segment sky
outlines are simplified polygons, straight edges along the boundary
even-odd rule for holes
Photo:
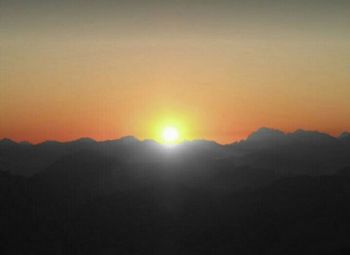
[[[227,0],[161,0],[126,1],[99,0],[74,1],[34,0],[0,0],[0,138],[6,137],[19,141],[25,140],[36,143],[46,140],[72,140],[81,137],[90,137],[98,140],[113,139],[131,134],[141,139],[157,139],[160,127],[168,125],[178,125],[184,139],[207,139],[227,143],[244,138],[259,127],[274,127],[288,132],[300,128],[325,132],[335,135],[350,129],[350,0],[247,0],[243,1]]]

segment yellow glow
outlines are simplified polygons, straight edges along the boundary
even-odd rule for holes
[[[142,136],[141,134],[141,138],[146,139],[150,139],[154,140],[159,143],[172,145],[181,143],[186,140],[192,140],[197,137],[193,135],[196,131],[195,127],[196,119],[195,115],[189,111],[185,111],[180,109],[174,110],[165,110],[161,109],[156,113],[152,113],[148,115],[144,116],[143,127],[141,123],[139,125],[140,129],[139,133],[142,133],[142,130],[146,130]]]
[[[178,129],[177,128],[172,126],[167,126],[169,127],[165,127],[162,133],[162,136],[164,143],[171,144],[178,142],[179,138],[180,138],[180,134]]]

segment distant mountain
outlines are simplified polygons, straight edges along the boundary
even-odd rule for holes
[[[75,141],[63,143],[64,142],[48,141],[35,145],[31,145],[27,143],[22,143],[8,142],[8,141],[0,143],[0,170],[7,171],[11,171],[12,173],[29,176],[41,171],[60,158],[65,155],[71,153],[84,149],[94,148],[97,143],[91,139],[84,138]]]
[[[345,145],[341,139],[316,131],[295,130],[295,132],[287,133],[272,129],[263,128],[253,133],[247,139],[229,146],[230,150],[236,155],[240,155],[236,159],[236,164],[262,168],[275,169],[278,173],[283,175],[288,174],[307,174],[316,175],[329,173],[333,173],[335,170],[347,165],[350,163],[350,147]]]
[[[350,223],[350,148],[346,134],[336,138],[316,131],[297,130],[288,134],[274,129],[262,128],[253,133],[245,140],[227,145],[221,145],[211,141],[196,140],[169,147],[150,140],[141,141],[133,137],[124,137],[119,139],[99,142],[86,138],[68,142],[49,141],[35,145],[4,140],[0,141],[0,246],[2,254],[205,254],[283,254],[324,255],[349,253]]]
[[[172,148],[166,148],[162,145],[150,140],[141,141],[131,136],[113,140],[98,142],[88,138],[83,138],[69,142],[62,142],[48,141],[34,146],[27,143],[17,143],[5,139],[0,142],[0,170],[7,171],[17,174],[29,176],[44,170],[64,156],[76,153],[82,150],[94,151],[104,155],[117,158],[119,162],[126,163],[143,164],[147,165],[167,159],[190,162],[206,162],[224,159],[231,168],[238,166],[256,168],[272,169],[280,174],[310,174],[314,175],[328,173],[350,164],[350,142],[349,133],[344,133],[338,138],[316,131],[297,130],[290,133],[285,133],[276,129],[262,128],[254,132],[242,141],[227,145],[221,145],[211,141],[202,140],[186,141]]]
[[[261,128],[254,132],[250,135],[248,137],[243,143],[253,143],[257,146],[265,146],[283,145],[294,144],[298,143],[308,145],[323,145],[336,144],[338,141],[338,139],[327,134],[316,131],[308,131],[301,129],[295,131],[290,133],[285,133],[279,130],[266,128]]]
[[[264,127],[262,128],[261,128],[249,135],[247,139],[245,140],[248,142],[270,142],[276,140],[281,140],[285,138],[285,133],[281,131],[276,129],[272,129]]]
[[[1,139],[0,142],[0,146],[12,146],[17,144],[17,143],[10,139],[4,138],[5,139]]]
[[[291,141],[294,142],[302,143],[307,145],[326,146],[339,144],[339,140],[336,138],[327,134],[316,131],[307,131],[300,129],[292,133],[289,133],[288,135]]]
[[[344,132],[340,134],[338,138],[341,140],[345,140],[350,141],[350,132]]]

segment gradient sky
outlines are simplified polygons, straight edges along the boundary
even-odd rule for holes
[[[155,138],[155,128],[159,123],[180,122],[187,139],[199,138],[210,139],[225,143],[240,139],[261,126],[267,126],[289,131],[299,128],[324,131],[335,135],[350,128],[350,0],[247,0],[243,1],[207,0],[118,1],[12,0],[0,0],[0,137],[37,142],[45,140],[69,140],[88,136],[99,140],[110,139],[132,134],[140,138]]]

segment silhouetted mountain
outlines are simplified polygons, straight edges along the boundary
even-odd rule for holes
[[[330,173],[334,173],[334,171],[349,164],[350,148],[341,140],[332,136],[315,131],[310,131],[298,130],[294,132],[285,134],[278,131],[264,128],[254,133],[245,140],[238,143],[233,144],[229,146],[230,150],[240,157],[236,158],[236,165],[246,165],[254,167],[261,167],[276,170],[280,175],[293,174],[307,174],[316,175]]]
[[[97,144],[95,140],[85,138],[74,141],[65,143],[54,141],[48,141],[35,145],[30,145],[27,143],[20,143],[10,142],[7,140],[0,144],[0,170],[6,171],[10,171],[15,174],[21,174],[19,175],[29,176],[43,170],[64,155],[84,149],[93,148]]]
[[[44,170],[65,155],[84,150],[98,151],[103,154],[117,157],[122,162],[137,162],[146,164],[159,160],[167,154],[173,157],[179,157],[179,160],[192,158],[193,160],[202,161],[221,159],[225,158],[227,163],[231,166],[247,166],[255,168],[272,169],[281,174],[319,174],[328,173],[350,164],[350,145],[347,141],[347,132],[338,138],[315,131],[298,130],[291,133],[284,133],[275,129],[262,128],[251,134],[245,141],[223,146],[211,141],[199,140],[185,142],[169,150],[164,150],[164,146],[150,140],[140,141],[133,137],[126,137],[116,140],[97,142],[91,139],[85,138],[70,142],[62,143],[52,141],[30,146],[26,144],[18,144],[9,140],[3,140],[0,144],[0,169],[14,173],[29,176]]]
[[[124,137],[123,137],[119,139],[122,143],[127,144],[135,144],[139,142],[139,140],[132,136],[126,136]]]
[[[1,147],[8,146],[12,146],[16,145],[16,142],[15,142],[10,139],[5,138],[1,140],[0,141],[0,145]]]
[[[348,132],[343,132],[343,133],[339,135],[339,139],[343,141],[350,142],[350,133]]]
[[[288,135],[292,141],[296,143],[300,143],[311,146],[330,146],[335,145],[339,143],[338,139],[327,134],[318,132],[319,131],[306,131],[304,130],[301,129],[289,134]]]
[[[249,135],[246,141],[253,142],[269,142],[273,141],[282,140],[285,136],[285,135],[282,131],[274,129],[272,129],[264,127],[265,128],[261,128]]]
[[[336,138],[319,132],[299,130],[289,133],[266,128],[262,128],[252,134],[245,140],[228,145],[221,145],[211,141],[199,140],[185,142],[176,146],[165,146],[151,140],[140,141],[133,137],[126,137],[119,139],[100,142],[85,138],[70,142],[60,142],[50,141],[35,145],[4,140],[0,141],[0,200],[1,207],[0,222],[1,254],[175,254],[344,254],[350,251],[349,239],[350,235],[350,149],[346,135]]]

